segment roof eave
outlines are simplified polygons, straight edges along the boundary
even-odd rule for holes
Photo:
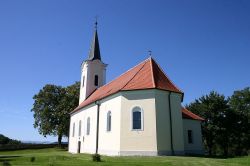
[[[193,118],[189,117],[191,118],[183,117],[182,118],[182,119],[186,119],[199,121],[204,121],[203,117],[202,119],[200,119]]]
[[[113,93],[109,95],[102,98],[96,100],[88,104],[81,107],[79,107],[80,105],[74,109],[74,110],[69,113],[70,114],[74,113],[87,106],[89,106],[89,105],[94,103],[95,101],[104,99],[110,96],[118,93],[122,91],[128,91],[143,90],[147,90],[156,89],[165,91],[177,93],[182,95],[182,102],[183,100],[184,93],[183,92],[179,92],[167,90],[158,88],[145,88],[143,89],[137,89],[125,90],[121,90],[115,93]]]

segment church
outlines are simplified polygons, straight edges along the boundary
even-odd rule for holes
[[[88,153],[92,154],[96,153],[104,155],[115,156],[131,156],[135,155],[146,156],[169,155],[202,154],[203,150],[201,127],[201,123],[204,119],[185,109],[181,104],[183,100],[184,94],[168,77],[154,59],[150,57],[125,72],[110,82],[106,84],[106,71],[107,65],[102,60],[100,52],[97,30],[95,27],[93,39],[88,57],[81,65],[81,78],[79,106],[73,110],[70,114],[69,145],[68,151],[71,153]]]

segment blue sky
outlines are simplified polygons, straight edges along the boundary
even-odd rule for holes
[[[16,139],[39,141],[53,141],[57,139],[51,137],[45,138],[39,135],[37,130],[33,128],[34,117],[30,111],[33,103],[32,97],[47,83],[66,86],[80,79],[80,62],[87,57],[93,33],[95,15],[99,17],[98,31],[102,58],[104,62],[109,64],[107,70],[107,82],[111,80],[148,57],[148,50],[152,50],[153,57],[177,86],[185,92],[184,105],[213,90],[228,96],[232,94],[234,90],[242,89],[250,85],[250,64],[250,1],[246,0],[211,0],[207,1],[193,0],[185,1],[171,0],[126,0],[120,1],[112,0],[93,0],[89,1],[79,0],[0,0],[0,129],[0,133]]]

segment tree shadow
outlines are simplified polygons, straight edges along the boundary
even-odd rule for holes
[[[4,156],[0,156],[0,162],[12,161],[16,158],[21,157],[19,156],[12,155],[6,156],[8,155]]]
[[[230,156],[216,155],[210,155],[212,156],[206,155],[198,155],[192,154],[188,154],[182,157],[195,157],[206,158],[219,159],[223,159],[234,158],[234,156]]]

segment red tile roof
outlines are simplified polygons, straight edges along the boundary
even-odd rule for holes
[[[72,113],[96,101],[104,98],[116,93],[120,91],[129,90],[134,90],[151,89],[155,88],[156,89],[160,89],[174,92],[183,94],[183,93],[180,89],[176,87],[166,75],[153,58],[150,57],[144,61],[137,65],[107,84],[99,88],[95,91],[74,110],[70,113]]]
[[[190,119],[204,121],[204,119],[195,114],[183,107],[182,108],[182,118],[186,119]]]

